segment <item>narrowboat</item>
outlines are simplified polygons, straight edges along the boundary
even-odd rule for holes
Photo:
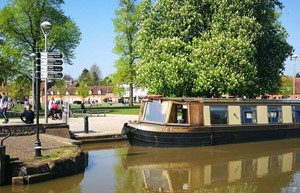
[[[193,98],[149,97],[142,101],[138,120],[134,122],[125,123],[122,130],[122,134],[127,135],[128,142],[133,146],[172,147],[183,147],[202,146],[226,144],[273,140],[292,138],[296,138],[300,137],[300,101],[296,100],[233,99],[215,99]]]

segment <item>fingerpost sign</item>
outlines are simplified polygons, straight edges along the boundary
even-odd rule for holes
[[[62,66],[64,62],[63,63],[63,59],[64,55],[62,53],[58,52],[42,52],[41,55],[41,78],[44,79],[62,79],[64,75],[62,72],[63,71],[63,67]]]

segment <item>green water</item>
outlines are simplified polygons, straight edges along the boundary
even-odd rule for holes
[[[228,193],[238,192],[243,193],[255,192],[260,193],[273,192],[271,193],[300,192],[300,139],[292,139],[267,142],[263,142],[209,147],[185,148],[154,148],[130,147],[126,142],[86,145],[81,148],[89,154],[89,164],[84,173],[68,177],[37,184],[25,185],[12,185],[0,187],[0,193],[15,193],[19,192],[26,193],[139,193],[166,192],[213,193],[217,192]]]

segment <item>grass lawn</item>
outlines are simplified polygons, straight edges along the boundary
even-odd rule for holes
[[[139,114],[140,104],[134,104],[134,106],[132,107],[121,104],[103,104],[97,107],[90,107],[89,105],[85,105],[85,108],[88,109],[93,112],[94,111],[96,112],[100,110],[108,110],[110,111],[106,114],[120,114],[133,115],[137,115]],[[79,109],[80,107],[80,105],[71,105],[71,110],[74,109]]]
[[[103,104],[96,107],[90,107],[89,105],[85,105],[85,108],[88,109],[93,112],[93,111],[96,112],[100,110],[108,110],[110,111],[106,114],[118,114],[133,115],[137,115],[139,114],[140,104],[134,104],[133,108],[122,104]],[[23,105],[17,105],[12,109],[15,111],[23,111]],[[80,109],[80,105],[76,105],[72,104],[71,106],[71,110],[78,109]],[[40,117],[43,117],[44,109],[44,104],[42,104],[42,110],[40,110]],[[13,114],[9,114],[9,117],[19,117]],[[35,109],[34,110],[35,112]]]
[[[135,106],[131,107],[127,106],[117,107],[112,106],[110,107],[93,108],[91,108],[89,109],[93,112],[94,111],[96,112],[98,110],[108,110],[110,111],[106,114],[119,114],[134,115],[138,115],[139,113],[140,106]]]

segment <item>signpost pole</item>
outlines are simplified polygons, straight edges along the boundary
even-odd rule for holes
[[[36,50],[36,106],[35,104],[36,110],[36,140],[34,150],[35,148],[35,156],[36,158],[41,157],[41,143],[39,137],[39,117],[40,99],[40,93],[41,75],[41,53],[39,52],[39,48],[37,45]]]

